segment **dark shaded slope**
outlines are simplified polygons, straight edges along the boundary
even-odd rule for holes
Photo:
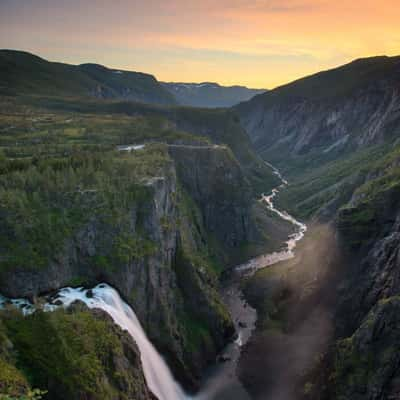
[[[37,56],[26,52],[10,50],[0,50],[0,86],[2,91],[15,94],[20,93],[43,94],[54,95],[63,93],[76,96],[89,93],[94,84],[94,82],[77,68],[71,65],[59,63],[51,63]]]
[[[90,97],[113,99],[125,99],[165,105],[176,103],[172,95],[160,85],[152,75],[135,72],[113,70],[96,64],[85,64],[80,66],[51,62],[26,52],[10,50],[0,50],[0,90],[7,94],[25,94],[61,96]]]
[[[292,174],[308,167],[312,168],[327,161],[334,160],[345,153],[361,149],[373,144],[378,144],[399,134],[400,108],[400,57],[375,57],[355,61],[345,66],[304,78],[261,95],[257,96],[250,101],[239,105],[234,109],[239,113],[242,123],[261,154],[267,159]]]
[[[146,103],[155,104],[171,105],[176,103],[174,96],[164,89],[162,85],[158,82],[154,76],[148,74],[136,72],[116,70],[110,69],[101,65],[95,64],[82,64],[78,68],[99,84],[95,89],[94,96],[106,99],[122,99],[138,101]]]

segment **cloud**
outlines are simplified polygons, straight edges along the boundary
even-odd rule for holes
[[[313,0],[112,0],[0,0],[0,47],[27,49],[52,59],[71,62],[98,61],[120,68],[129,66],[148,71],[169,80],[181,79],[183,73],[192,81],[214,80],[271,87],[312,72],[349,61],[353,58],[380,53],[400,53],[400,44],[398,40],[398,24],[400,13],[397,0],[364,0],[361,7],[360,2]]]
[[[274,13],[275,12],[280,13],[304,11],[311,11],[320,8],[326,2],[315,0],[258,0],[251,2],[240,0],[236,0],[238,1],[233,1],[233,5],[234,5],[239,9],[245,9],[250,10],[256,12]]]

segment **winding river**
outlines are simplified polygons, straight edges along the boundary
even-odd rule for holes
[[[274,207],[273,201],[279,192],[289,184],[275,167],[268,164],[281,181],[281,184],[267,195],[263,194],[260,199],[268,209],[279,217],[291,223],[295,229],[294,233],[289,236],[281,251],[274,252],[256,257],[234,268],[232,273],[222,290],[222,297],[233,319],[238,336],[235,342],[228,345],[221,356],[222,362],[211,368],[204,381],[198,399],[203,400],[251,400],[250,396],[236,375],[236,370],[240,357],[241,349],[249,340],[255,327],[257,319],[257,312],[245,300],[240,284],[244,277],[249,277],[259,270],[294,257],[294,250],[297,244],[304,236],[308,227],[294,218],[285,211],[281,211]]]
[[[258,270],[277,263],[294,257],[294,249],[298,241],[304,237],[307,227],[284,211],[275,208],[273,200],[282,188],[289,184],[272,165],[273,171],[281,180],[281,185],[273,190],[269,195],[262,195],[260,201],[264,203],[269,210],[295,226],[295,232],[289,236],[282,250],[257,257],[234,268],[230,278],[226,281],[222,290],[222,297],[232,316],[237,332],[237,339],[228,345],[219,357],[220,362],[209,369],[202,383],[202,390],[194,397],[188,396],[174,379],[168,367],[163,358],[148,339],[139,321],[131,307],[123,301],[116,290],[106,284],[101,284],[90,290],[79,288],[62,288],[55,299],[59,300],[56,305],[48,303],[43,306],[43,311],[52,311],[59,307],[66,307],[76,300],[82,301],[90,308],[99,308],[108,313],[119,326],[129,332],[139,347],[144,373],[148,387],[159,400],[251,400],[251,398],[237,377],[236,369],[240,356],[242,346],[248,342],[255,327],[257,316],[256,310],[247,304],[240,287],[240,283],[244,276],[252,275]],[[35,311],[35,306],[25,299],[10,299],[0,296],[0,308],[9,303],[13,304],[22,310],[24,314],[29,314]]]

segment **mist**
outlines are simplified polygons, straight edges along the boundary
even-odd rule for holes
[[[259,318],[257,330],[244,350],[239,368],[240,377],[255,399],[298,400],[311,389],[311,383],[307,382],[307,376],[315,373],[313,369],[326,352],[334,332],[332,320],[336,294],[336,281],[338,277],[340,258],[334,230],[330,225],[315,225],[310,227],[309,232],[296,250],[296,257],[292,260],[278,264],[260,272],[247,282],[245,292],[251,305],[257,308]],[[249,365],[253,366],[250,372]]]

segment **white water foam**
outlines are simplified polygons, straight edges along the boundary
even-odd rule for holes
[[[131,307],[123,301],[117,291],[106,284],[100,284],[89,291],[82,288],[65,288],[60,290],[52,303],[48,303],[43,306],[43,311],[53,311],[59,307],[67,307],[77,300],[84,302],[90,308],[98,308],[103,310],[113,318],[114,322],[129,333],[138,345],[147,385],[153,394],[160,400],[188,400],[192,398],[186,395],[180,386],[174,379],[167,365],[162,357],[157,351],[147,337],[139,321]],[[239,335],[236,341],[228,346],[229,348],[225,350],[231,359],[223,368],[207,381],[205,387],[194,399],[201,400],[216,399],[220,390],[226,382],[220,381],[233,380],[232,389],[235,394],[235,398],[248,399],[248,395],[235,377],[236,365],[240,355],[240,347],[249,339],[255,323],[256,315],[254,310],[249,314],[250,307],[244,303],[240,309],[242,313],[250,318],[246,327],[238,329]],[[284,260],[294,257],[293,251],[298,241],[302,239],[307,229],[306,225],[298,221],[286,212],[276,209],[272,203],[280,188],[288,184],[277,170],[271,166],[274,172],[281,180],[282,184],[279,188],[273,189],[270,195],[262,195],[261,201],[265,203],[270,210],[297,227],[297,232],[291,235],[286,243],[286,250],[258,257],[236,268],[238,272],[253,273],[257,270]],[[5,307],[9,304],[21,309],[25,315],[33,313],[36,309],[27,299],[17,299],[11,300],[0,296],[0,309]],[[145,146],[140,145],[122,149],[128,151],[137,150]],[[231,300],[240,295],[239,288],[231,293]]]
[[[129,305],[123,301],[117,291],[107,284],[100,284],[92,289],[88,290],[81,288],[71,288],[69,287],[61,289],[51,303],[48,303],[43,306],[43,311],[53,311],[60,307],[67,307],[77,300],[81,301],[87,305],[91,310],[95,308],[104,310],[107,314],[111,316],[115,323],[130,334],[138,346],[140,351],[142,365],[147,385],[152,393],[160,400],[188,400],[190,397],[186,395],[180,386],[174,379],[165,361],[157,351],[147,337],[137,317]],[[0,308],[4,308],[9,304],[19,308],[26,315],[35,312],[36,307],[25,299],[17,299],[11,300],[1,296],[0,299]]]
[[[174,379],[166,363],[149,340],[138,319],[130,306],[123,301],[117,291],[108,285],[101,284],[92,289],[93,297],[89,298],[85,290],[69,288],[62,289],[59,293],[59,299],[63,302],[64,306],[68,306],[76,300],[81,300],[90,308],[99,308],[103,310],[113,318],[114,322],[129,333],[138,345],[140,351],[143,368],[147,384],[152,393],[160,400],[184,400],[188,398],[179,385]]]
[[[145,144],[140,144],[136,145],[127,145],[117,146],[117,150],[120,151],[126,151],[128,152],[140,150],[145,148]]]

